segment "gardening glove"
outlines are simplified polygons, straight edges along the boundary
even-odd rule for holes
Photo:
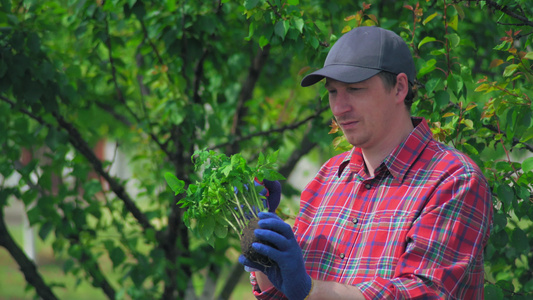
[[[263,185],[265,188],[259,193],[267,198],[263,202],[265,206],[269,212],[275,212],[275,211],[279,205],[281,196],[281,184],[277,181],[263,180],[262,183],[257,181],[257,178],[254,183],[256,185]]]
[[[266,243],[270,243],[272,247],[262,243],[254,243],[253,247],[257,252],[270,258],[275,264],[270,267],[266,267],[253,262],[241,255],[238,260],[243,265],[257,269],[265,273],[274,286],[283,293],[289,300],[304,300],[309,294],[312,287],[312,282],[311,278],[306,271],[301,249],[296,240],[294,234],[290,225],[286,223],[273,213],[266,213],[262,212],[258,214],[260,219],[259,224],[260,229],[254,231],[255,236],[260,240]]]

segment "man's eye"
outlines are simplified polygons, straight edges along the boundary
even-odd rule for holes
[[[328,90],[328,93],[331,94],[337,93],[336,92],[336,90]]]
[[[349,90],[352,91],[356,91],[360,90],[360,88],[354,87],[350,87]]]

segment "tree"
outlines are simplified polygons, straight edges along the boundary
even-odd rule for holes
[[[298,84],[304,72],[321,65],[329,47],[347,29],[375,24],[399,32],[412,48],[418,70],[417,99],[412,112],[427,118],[436,137],[467,153],[482,167],[493,189],[495,213],[493,232],[486,258],[487,299],[526,298],[533,292],[533,271],[531,267],[533,160],[527,157],[533,152],[531,115],[532,51],[533,9],[524,1],[437,1],[414,2],[379,1],[376,5],[314,0],[304,4],[297,0],[195,1],[143,0],[113,1],[2,1],[0,14],[0,174],[7,179],[15,173],[22,177],[16,186],[0,186],[0,209],[10,201],[24,201],[30,223],[38,230],[40,239],[52,239],[55,254],[68,257],[64,266],[65,272],[102,290],[109,299],[135,298],[183,299],[190,285],[190,279],[202,270],[208,271],[207,282],[230,267],[234,272],[217,297],[228,298],[243,268],[226,257],[227,250],[237,245],[235,236],[210,247],[189,233],[182,221],[182,210],[175,204],[183,195],[173,196],[162,175],[169,170],[188,185],[197,178],[190,158],[196,149],[208,148],[229,154],[241,153],[252,163],[263,152],[280,151],[280,172],[288,177],[299,160],[312,151],[330,152],[333,136],[328,136],[330,117],[322,88],[301,89]],[[42,299],[55,299],[54,289],[8,234],[3,216],[0,212],[0,244],[9,251],[34,290]],[[116,150],[127,154],[133,173],[129,178],[118,178],[110,172],[114,160],[102,161],[92,148],[104,138],[115,143]],[[23,150],[34,154],[27,165],[20,160]],[[112,261],[111,272],[103,271],[102,260]],[[295,191],[284,183],[285,194]],[[214,292],[212,285],[206,284],[206,291]],[[131,185],[141,192],[132,194]]]

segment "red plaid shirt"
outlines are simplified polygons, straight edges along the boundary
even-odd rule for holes
[[[483,299],[484,274],[483,263],[483,250],[489,236],[489,229],[492,218],[492,202],[488,185],[479,168],[465,155],[434,140],[426,121],[420,118],[412,118],[416,127],[406,140],[387,157],[372,177],[367,173],[360,149],[356,148],[334,157],[324,164],[314,179],[302,193],[299,213],[294,228],[297,240],[302,248],[308,274],[314,279],[328,281],[357,286],[367,299]],[[282,293],[273,288],[260,292],[254,285],[254,293],[258,299],[286,299]]]

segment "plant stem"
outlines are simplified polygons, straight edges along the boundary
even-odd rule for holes
[[[241,232],[226,216],[224,212],[223,213],[223,218],[232,228],[236,233],[240,234]]]
[[[228,207],[228,210],[231,212],[237,223],[241,229],[241,230],[237,232],[240,234],[244,228],[246,224],[244,224],[244,223],[239,216],[234,210],[234,208],[230,207]],[[241,211],[242,213],[242,210]]]

